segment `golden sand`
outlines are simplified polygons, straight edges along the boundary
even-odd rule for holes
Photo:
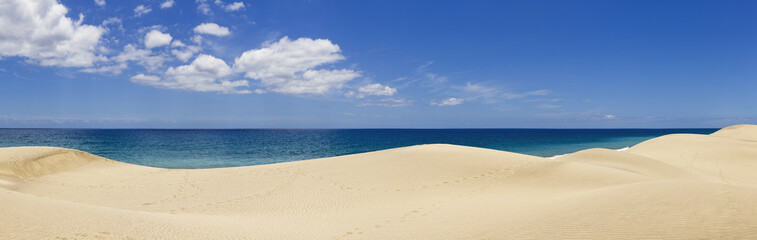
[[[193,170],[153,168],[117,162],[76,150],[45,147],[0,148],[0,239],[553,239],[681,239],[704,238],[727,239],[757,239],[757,125],[739,125],[726,128],[710,135],[674,134],[649,140],[622,152],[605,149],[589,149],[554,159],[549,159],[500,151],[451,145],[423,145],[345,156],[258,166]]]

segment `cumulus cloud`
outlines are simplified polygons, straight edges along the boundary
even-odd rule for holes
[[[202,49],[198,46],[193,46],[187,45],[182,42],[178,40],[174,40],[171,44],[171,45],[174,49],[171,50],[171,53],[175,56],[180,60],[184,62],[186,62],[187,61]]]
[[[222,0],[215,0],[214,3],[218,6],[222,8],[228,12],[235,11],[237,11],[245,7],[244,3],[242,2],[235,2],[227,5],[226,6]],[[201,1],[205,2],[207,0],[198,0],[198,2]]]
[[[104,0],[94,0],[95,4],[99,6],[104,6],[106,5],[106,1]]]
[[[171,52],[176,58],[184,62],[188,61],[190,59],[200,50],[199,47],[193,46],[189,46],[183,49],[172,49]]]
[[[204,23],[195,27],[193,30],[196,33],[202,34],[206,34],[218,36],[226,36],[230,34],[230,32],[228,28],[220,26],[214,23]]]
[[[224,7],[225,10],[228,11],[237,11],[245,7],[244,3],[242,2],[235,2],[230,4],[229,4]]]
[[[191,64],[174,67],[169,67],[164,74],[162,78],[157,76],[151,75],[139,74],[132,77],[131,80],[136,83],[161,88],[187,90],[193,91],[208,92],[235,93],[244,94],[251,93],[251,91],[238,88],[250,86],[247,80],[230,81],[226,80],[233,72],[231,68],[222,60],[209,55],[200,54]]]
[[[452,106],[462,104],[464,101],[464,99],[454,98],[447,98],[449,99],[437,100],[433,101],[429,104],[436,106]]]
[[[393,96],[397,91],[396,89],[391,87],[376,83],[372,84],[366,85],[365,86],[359,87],[357,91],[351,91],[346,94],[346,96],[350,97],[363,98],[367,96]]]
[[[161,9],[170,8],[174,5],[174,0],[167,0],[160,4],[160,7]]]
[[[152,11],[152,9],[151,8],[144,5],[139,5],[133,10],[134,12],[136,17],[138,17],[142,15],[146,14]]]
[[[84,67],[92,66],[94,62],[104,60],[105,57],[96,54],[101,37],[105,31],[102,27],[82,24],[84,17],[81,13],[77,21],[65,16],[68,11],[66,7],[55,0],[8,0],[0,4],[0,53],[0,57],[7,56],[17,56],[26,58],[30,61],[45,66]]]
[[[152,30],[146,34],[145,37],[145,42],[144,43],[146,48],[152,48],[166,45],[170,44],[173,38],[172,38],[170,34],[160,32],[160,31],[156,30]]]
[[[292,94],[323,94],[331,90],[341,88],[347,82],[360,76],[358,72],[347,69],[314,69],[324,64],[337,62],[344,59],[339,46],[326,39],[318,39],[302,38],[292,41],[288,37],[284,37],[278,41],[268,44],[258,49],[253,49],[245,52],[239,57],[235,59],[234,69],[238,72],[244,72],[246,77],[259,80],[269,91]]]
[[[174,40],[171,44],[171,47],[186,47],[186,43],[185,45],[182,41],[178,40]]]

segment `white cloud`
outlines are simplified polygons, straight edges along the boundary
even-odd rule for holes
[[[429,104],[436,106],[452,106],[462,104],[464,101],[464,99],[454,98],[447,98],[449,99],[444,99],[440,101],[433,101]]]
[[[111,59],[117,62],[138,61],[148,59],[152,56],[156,56],[149,50],[143,49],[138,49],[134,44],[129,44],[124,46],[124,50],[118,55],[112,58]]]
[[[104,0],[94,0],[95,4],[99,6],[104,6],[106,5],[106,1]]]
[[[92,73],[104,73],[117,74],[115,75],[122,73],[122,71],[128,68],[128,64],[124,63],[117,63],[119,64],[107,65],[98,67],[86,68],[80,70],[81,72]]]
[[[119,29],[123,31],[124,30],[121,19],[116,17],[111,17],[107,19],[102,21],[101,26],[106,28],[110,25],[116,25],[118,28]]]
[[[231,68],[222,60],[205,54],[198,56],[191,64],[168,68],[162,78],[157,76],[140,74],[134,76],[130,79],[136,83],[161,88],[187,90],[193,91],[208,92],[235,93],[244,94],[252,92],[250,91],[237,88],[249,86],[248,81],[244,80],[232,81],[225,80],[233,73]]]
[[[318,39],[302,38],[292,41],[288,37],[284,37],[277,42],[266,44],[262,47],[244,52],[241,56],[235,59],[234,69],[238,72],[244,72],[246,77],[259,80],[270,91],[293,94],[323,94],[332,89],[337,89],[342,87],[344,83],[360,76],[358,72],[347,69],[328,70],[315,68],[324,64],[336,62],[345,58],[340,53],[339,46],[326,39]]]
[[[45,66],[84,67],[92,66],[94,62],[106,59],[96,54],[101,37],[105,31],[102,27],[82,24],[84,16],[79,13],[79,19],[75,21],[65,16],[68,10],[65,6],[54,0],[11,0],[0,3],[0,53],[0,57],[7,56],[17,56],[26,58],[30,61]]]
[[[197,9],[202,13],[205,15],[213,15],[212,11],[210,10],[210,6],[207,2],[207,0],[196,0],[196,3],[198,3]]]
[[[179,49],[172,49],[170,52],[180,60],[184,62],[188,61],[195,54],[200,51],[200,47],[196,46],[186,46]]]
[[[186,62],[197,53],[202,49],[198,46],[195,46],[187,45],[182,42],[179,40],[174,40],[171,44],[171,45],[174,49],[171,50],[171,53],[175,56],[180,60],[184,62]]]
[[[616,117],[617,116],[610,114],[608,114],[603,117],[606,119],[615,119]]]
[[[144,5],[138,5],[134,10],[135,16],[139,17],[140,16],[148,13],[152,11],[152,9],[151,8]]]
[[[105,73],[118,74],[122,73],[122,71],[128,68],[128,64],[125,62],[121,63],[119,63],[111,65],[107,65],[98,67],[89,68],[85,68],[81,70],[82,72],[93,73]]]
[[[127,44],[119,55],[114,56],[109,59],[110,64],[97,67],[86,68],[81,70],[82,72],[95,73],[103,73],[120,74],[124,70],[128,68],[128,62],[136,62],[149,71],[153,72],[163,67],[163,63],[170,59],[163,55],[157,55],[147,49],[138,49],[134,44]]]
[[[244,3],[242,2],[236,2],[227,5],[223,8],[227,11],[237,11],[245,7]]]
[[[162,9],[169,8],[173,7],[174,3],[174,0],[167,0],[160,4],[160,8]]]
[[[182,41],[178,40],[174,40],[171,44],[171,47],[186,47],[186,46]]]
[[[393,96],[397,91],[396,89],[391,87],[376,83],[360,87],[357,92],[353,91],[347,92],[346,96],[350,97],[363,98],[367,96]]]
[[[152,48],[166,45],[170,44],[172,39],[173,39],[170,34],[160,32],[160,31],[156,30],[152,30],[145,35],[144,44],[146,48]]]
[[[194,35],[191,39],[191,41],[199,45],[200,44],[202,43],[203,39],[204,38],[200,35]]]
[[[228,12],[235,11],[237,11],[245,7],[244,3],[242,2],[235,2],[227,5],[226,6],[222,0],[215,0],[214,3]],[[206,2],[206,0],[196,0],[199,2]]]
[[[320,69],[318,70],[308,70],[301,74],[300,79],[291,79],[282,84],[276,84],[276,88],[273,91],[284,93],[297,94],[309,93],[314,94],[322,94],[327,92],[333,88],[341,88],[344,83],[353,79],[359,76],[359,73],[347,69],[331,70]]]
[[[141,84],[152,82],[158,82],[160,81],[160,77],[151,75],[146,75],[141,73],[139,74],[134,76],[130,79],[134,82],[143,83]]]
[[[202,34],[206,34],[218,36],[226,36],[230,34],[230,32],[228,28],[220,26],[214,23],[204,23],[195,27],[193,30],[196,33]]]
[[[188,61],[191,57],[193,57],[196,52],[189,49],[185,50],[180,50],[175,49],[171,50],[171,52],[175,57],[184,62]]]
[[[165,56],[161,55],[155,55],[152,51],[145,49],[138,49],[134,44],[128,44],[120,54],[116,56],[111,58],[111,60],[119,64],[126,63],[130,61],[134,61],[144,67],[149,71],[155,71],[163,66],[163,63],[169,59]]]

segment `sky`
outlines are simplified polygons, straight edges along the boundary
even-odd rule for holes
[[[0,10],[0,128],[452,128],[719,128],[734,124],[757,123],[757,1],[380,1],[144,0],[126,1],[104,0],[2,0]]]

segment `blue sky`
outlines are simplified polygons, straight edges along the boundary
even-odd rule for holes
[[[0,127],[153,128],[614,128],[719,127],[741,123],[757,123],[757,3],[750,1],[411,1],[220,1],[10,0],[0,4],[0,78]]]

